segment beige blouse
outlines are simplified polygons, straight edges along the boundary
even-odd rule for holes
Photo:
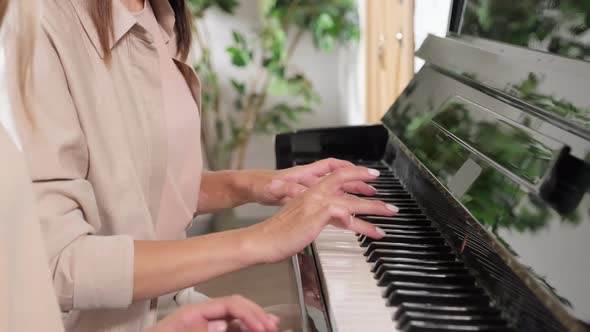
[[[42,33],[36,53],[34,72],[37,106],[33,114],[34,128],[21,123],[22,141],[30,166],[34,189],[38,198],[42,232],[45,238],[54,285],[67,329],[73,331],[140,331],[154,322],[155,310],[152,300],[132,303],[134,254],[132,241],[159,239],[158,233],[179,233],[191,221],[158,225],[161,198],[166,177],[168,148],[159,54],[154,44],[154,35],[143,28],[118,0],[113,0],[114,38],[111,43],[112,59],[109,66],[103,60],[103,54],[87,0],[43,0]],[[168,46],[170,59],[176,54],[173,12],[167,0],[150,0],[151,5],[159,24],[163,41]],[[196,106],[200,108],[200,82],[191,67],[179,61],[173,60],[187,83]]]
[[[195,101],[192,97],[188,87],[180,72],[169,55],[167,47],[162,37],[158,23],[149,1],[146,1],[144,11],[134,14],[139,24],[152,34],[159,57],[159,62],[162,81],[162,92],[167,134],[167,172],[163,188],[157,222],[157,235],[159,239],[176,239],[180,230],[186,226],[187,220],[191,220],[197,208],[202,167],[202,160],[200,146],[200,120]]]
[[[33,196],[30,182],[22,156],[0,123],[0,154],[2,162],[2,171],[0,175],[0,331],[43,331],[54,332],[63,331],[50,277]]]

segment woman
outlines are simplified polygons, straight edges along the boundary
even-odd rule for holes
[[[3,162],[3,171],[0,175],[0,268],[0,331],[62,331],[63,327],[59,318],[58,309],[46,263],[38,220],[34,212],[36,210],[30,190],[30,180],[25,173],[25,166],[18,148],[20,146],[13,121],[11,104],[24,110],[32,103],[24,97],[30,88],[27,84],[30,57],[33,51],[33,44],[36,28],[36,0],[20,0],[17,7],[14,3],[11,10],[9,30],[1,29],[0,78],[0,152]],[[253,303],[238,296],[232,296],[183,307],[149,330],[153,332],[214,331],[227,331],[228,325],[225,320],[240,319],[239,323],[252,331],[276,331],[278,319],[266,313]],[[9,8],[9,0],[0,0],[0,27]],[[17,69],[7,74],[5,68]],[[4,50],[12,51],[5,57]],[[4,64],[7,57],[10,65]]]
[[[9,29],[1,28],[0,61],[0,152],[3,162],[3,171],[0,175],[0,257],[0,331],[63,331],[47,265],[38,220],[34,212],[36,208],[31,193],[30,180],[25,172],[25,166],[18,148],[20,146],[13,121],[11,105],[25,109],[32,103],[24,97],[31,88],[27,85],[30,57],[33,51],[33,43],[37,24],[36,11],[37,4],[35,0],[21,0],[12,2]],[[252,331],[275,331],[278,322],[276,317],[265,314],[263,310],[251,302],[236,296],[209,301],[184,307],[165,319],[149,331],[155,332],[176,331],[224,331],[228,329],[227,319],[239,318],[244,325]],[[9,0],[0,0],[0,27],[7,26],[2,24],[9,8]],[[4,50],[9,50],[9,54],[4,55]],[[9,65],[4,63],[7,57]],[[6,73],[8,67],[12,72]]]
[[[34,78],[39,106],[32,115],[36,127],[24,127],[23,143],[26,147],[35,189],[39,202],[43,234],[46,240],[54,284],[67,329],[83,331],[92,330],[138,331],[153,321],[157,297],[248,266],[279,261],[297,252],[313,241],[324,226],[330,223],[376,238],[382,237],[383,231],[351,215],[356,214],[394,215],[398,209],[380,202],[364,200],[343,193],[351,191],[369,195],[376,191],[364,182],[377,178],[378,172],[335,159],[281,171],[247,171],[203,172],[200,150],[199,112],[200,106],[199,80],[185,61],[190,47],[190,22],[187,4],[180,0],[44,0],[43,29],[34,69]],[[275,216],[252,227],[187,239],[177,240],[194,215],[236,206],[251,202],[280,205],[287,203]]]

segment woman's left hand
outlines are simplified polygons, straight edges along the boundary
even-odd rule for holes
[[[298,166],[282,170],[270,171],[253,171],[251,180],[250,193],[253,201],[265,205],[283,205],[289,200],[298,196],[305,191],[308,187],[312,186],[318,182],[325,176],[340,168],[351,167],[355,165],[347,161],[329,158],[306,165]],[[377,191],[371,186],[363,182],[358,181],[348,183],[343,186],[346,192],[368,195],[374,195]]]

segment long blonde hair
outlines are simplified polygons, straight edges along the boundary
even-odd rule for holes
[[[32,93],[30,84],[31,80],[33,57],[36,37],[38,28],[39,11],[37,0],[0,0],[0,23],[2,26],[2,38],[7,66],[7,77],[12,103],[12,107],[21,108],[28,116],[32,106]]]

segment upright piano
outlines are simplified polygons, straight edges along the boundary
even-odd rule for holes
[[[384,229],[387,235],[379,241],[328,226],[311,246],[292,259],[298,277],[304,331],[588,331],[590,316],[590,1],[538,1],[466,0],[453,2],[448,35],[444,38],[429,36],[417,53],[426,63],[377,125],[302,130],[278,135],[275,141],[277,168],[306,164],[326,157],[336,157],[381,170],[381,176],[371,184],[379,190],[374,198],[399,206],[401,210],[395,217],[357,216]]]

